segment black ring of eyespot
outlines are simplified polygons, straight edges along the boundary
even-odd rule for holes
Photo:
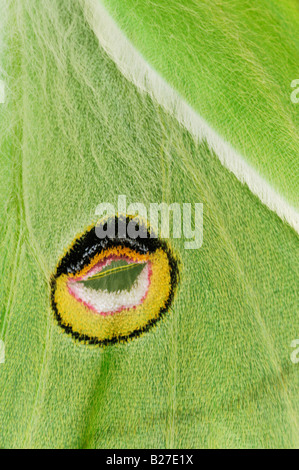
[[[150,233],[147,228],[147,238],[142,238],[138,237],[134,239],[129,237],[123,238],[119,238],[117,235],[113,238],[100,238],[96,235],[95,226],[75,241],[65,256],[60,261],[54,274],[51,278],[50,284],[51,288],[51,304],[56,319],[61,328],[75,339],[85,343],[86,344],[104,346],[126,342],[138,337],[148,331],[162,319],[171,306],[179,280],[179,262],[174,256],[170,248],[166,242],[158,238],[150,238]],[[136,251],[142,254],[153,253],[160,248],[167,254],[170,269],[171,287],[170,294],[164,307],[161,309],[157,318],[148,322],[144,327],[135,330],[128,335],[121,335],[110,339],[100,340],[94,337],[74,332],[71,326],[64,324],[55,301],[56,279],[63,274],[74,274],[84,268],[92,259],[96,254],[108,249],[117,246],[122,246]],[[132,219],[131,217],[124,218],[115,216],[115,224],[117,224],[119,219],[126,219],[126,227]]]

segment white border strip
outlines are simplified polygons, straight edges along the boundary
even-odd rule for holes
[[[196,112],[179,95],[146,61],[121,31],[113,19],[99,0],[86,0],[84,4],[84,11],[86,19],[95,33],[101,46],[117,66],[123,75],[140,90],[147,93],[154,99],[169,113],[175,116],[178,121],[199,141],[205,139],[210,147],[216,154],[223,165],[235,175],[242,183],[246,183],[250,190],[271,210],[277,213],[280,218],[289,223],[299,234],[299,212],[271,187],[268,182],[259,175],[228,143]]]

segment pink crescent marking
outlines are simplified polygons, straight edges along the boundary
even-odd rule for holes
[[[113,256],[101,262],[96,265],[85,275],[79,278],[73,279],[69,279],[67,285],[69,294],[73,296],[79,303],[81,303],[91,310],[96,314],[99,314],[103,316],[108,316],[113,315],[120,312],[124,310],[135,309],[144,302],[148,294],[149,289],[151,281],[152,271],[150,262],[148,262],[148,269],[147,288],[145,293],[141,300],[137,304],[129,305],[125,305],[115,310],[107,312],[100,312],[96,310],[94,306],[84,300],[75,293],[72,288],[72,284],[75,284],[78,280],[86,279],[95,274],[101,271],[104,267],[110,265],[111,261],[124,259],[130,263],[140,262],[128,258],[122,257]]]

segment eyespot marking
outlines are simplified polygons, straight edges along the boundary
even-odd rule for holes
[[[150,329],[169,309],[173,300],[179,277],[177,260],[166,242],[157,238],[150,238],[150,232],[146,229],[147,237],[133,239],[129,237],[98,238],[94,225],[81,236],[75,239],[65,255],[60,261],[51,280],[51,293],[52,307],[59,324],[68,333],[78,340],[91,344],[106,345],[129,340],[139,336]],[[132,220],[128,217],[124,220],[128,223]]]

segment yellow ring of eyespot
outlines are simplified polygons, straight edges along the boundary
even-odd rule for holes
[[[129,248],[128,247],[113,247],[98,254],[92,259],[90,263],[79,272],[75,274],[62,274],[56,280],[56,286],[54,298],[63,325],[71,327],[72,332],[92,338],[96,338],[100,342],[110,341],[114,338],[127,337],[135,331],[141,330],[151,322],[157,320],[160,312],[165,306],[170,295],[171,289],[171,281],[170,268],[167,254],[160,248],[150,254],[141,254],[136,251]],[[142,304],[130,309],[125,309],[121,311],[105,316],[93,311],[72,296],[69,292],[67,283],[69,279],[77,279],[86,274],[91,268],[104,259],[111,256],[126,256],[135,260],[149,262],[151,266],[151,278],[147,295]]]

